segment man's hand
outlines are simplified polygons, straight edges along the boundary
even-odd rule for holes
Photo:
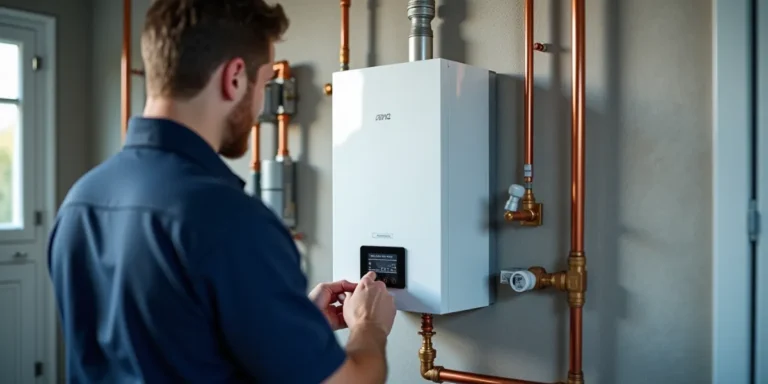
[[[322,283],[318,285],[309,293],[309,297],[323,313],[331,325],[333,330],[339,330],[347,327],[343,314],[343,308],[344,298],[357,289],[357,284],[349,282],[345,280],[329,283]],[[339,305],[335,305],[337,302]]]
[[[381,329],[386,337],[388,336],[392,327],[396,313],[396,309],[393,296],[388,292],[385,284],[381,281],[376,281],[376,274],[373,272],[368,272],[361,280],[352,294],[347,296],[344,312],[344,317],[351,330],[357,325],[361,324],[368,325],[373,325]]]

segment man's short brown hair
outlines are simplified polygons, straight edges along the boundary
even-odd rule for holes
[[[250,81],[255,81],[258,68],[268,62],[270,44],[274,41],[280,39],[288,27],[289,21],[280,5],[268,5],[262,0],[154,0],[147,13],[141,42],[148,96],[188,99],[194,97],[205,87],[216,68],[226,61],[240,57],[246,62],[246,72]]]

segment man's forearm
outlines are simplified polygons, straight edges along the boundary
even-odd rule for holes
[[[359,381],[362,384],[382,384],[386,381],[387,375],[386,350],[387,336],[385,332],[377,326],[365,324],[361,324],[350,330],[350,332],[346,348],[348,356],[355,366],[357,372],[360,372]]]

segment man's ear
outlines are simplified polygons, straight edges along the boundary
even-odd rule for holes
[[[240,98],[247,88],[247,79],[245,63],[241,58],[237,58],[224,63],[222,71],[222,94],[224,99],[228,101],[232,101]]]

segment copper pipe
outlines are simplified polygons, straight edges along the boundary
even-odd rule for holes
[[[478,384],[542,384],[544,383],[535,382],[513,379],[509,379],[491,376],[463,372],[445,369],[441,369],[437,378],[441,381],[445,381],[455,383]]]
[[[583,329],[582,318],[582,310],[586,288],[586,261],[584,249],[584,216],[585,194],[585,7],[584,0],[572,0],[572,76],[573,80],[572,95],[572,176],[571,249],[569,260],[569,280],[578,283],[574,290],[569,291],[570,317],[570,334],[569,347],[570,351],[568,381],[574,384],[583,384],[582,359],[582,333]]]
[[[584,219],[585,188],[584,183],[585,163],[585,123],[584,108],[585,90],[584,86],[585,70],[584,4],[584,0],[572,0],[573,29],[572,34],[572,43],[574,50],[572,57],[572,75],[574,82],[572,89],[572,205],[571,218],[572,222],[571,249],[576,252],[583,252],[583,243],[584,235],[583,231]]]
[[[447,369],[443,367],[434,365],[434,361],[436,356],[436,350],[433,348],[431,339],[435,334],[433,326],[433,319],[431,314],[423,314],[421,324],[422,345],[419,351],[420,367],[422,377],[430,381],[439,383],[444,382],[475,384],[544,384],[544,383],[499,377],[477,374]]]
[[[340,56],[340,67],[341,71],[349,70],[349,9],[351,5],[351,0],[340,0],[341,15]]]
[[[292,77],[292,73],[290,65],[287,60],[281,60],[273,64],[273,70],[275,73],[275,77],[284,81],[288,80]]]
[[[533,152],[534,148],[533,143],[533,86],[534,82],[533,75],[534,68],[533,49],[534,42],[533,39],[534,9],[533,0],[525,0],[525,80],[524,103],[524,119],[525,123],[524,136],[525,147],[524,150],[524,181],[528,189],[533,180]]]
[[[277,155],[283,157],[289,155],[288,144],[288,126],[291,118],[285,114],[278,114],[277,118],[278,120],[278,144]],[[292,77],[292,73],[290,65],[287,60],[281,60],[272,65],[275,72],[275,78],[282,80],[283,82],[287,81]]]
[[[255,123],[252,128],[252,155],[251,162],[250,166],[252,171],[256,173],[260,172],[260,123]]]
[[[289,115],[283,114],[278,114],[278,137],[279,135],[277,154],[281,157],[285,157],[289,156],[288,143],[288,126],[290,119]]]
[[[505,212],[505,220],[510,221],[518,221],[527,222],[536,219],[536,213],[531,210],[523,210],[519,211],[513,211],[515,212],[509,211]]]
[[[573,372],[581,373],[582,359],[581,351],[582,345],[582,332],[583,328],[582,323],[582,307],[574,307],[570,309],[570,353],[570,370],[569,375]]]
[[[123,0],[123,31],[122,46],[121,69],[121,136],[123,140],[127,132],[128,123],[131,107],[130,93],[131,89],[131,21],[132,5],[131,0]]]

